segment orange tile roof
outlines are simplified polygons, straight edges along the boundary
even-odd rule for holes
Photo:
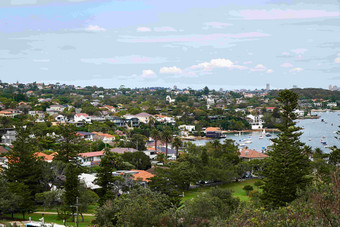
[[[80,156],[85,157],[89,157],[102,156],[104,155],[104,151],[98,151],[94,152],[89,152],[83,153],[79,153]]]
[[[242,158],[246,158],[250,159],[255,158],[266,158],[269,156],[263,153],[261,153],[255,150],[248,149],[244,149],[240,151],[240,153],[239,157]]]
[[[134,171],[139,172],[133,175],[135,181],[136,180],[140,180],[148,182],[150,181],[149,178],[154,177],[154,175],[146,171],[142,170],[133,170],[133,169],[130,171]]]
[[[41,157],[45,160],[43,161],[52,161],[54,157],[54,154],[48,155],[44,153],[40,152],[36,152],[35,154],[37,157]]]
[[[106,133],[96,132],[91,132],[99,136],[101,136],[109,138],[114,138],[114,136]]]
[[[218,127],[208,127],[208,129],[207,127],[205,131],[218,131],[222,130]]]

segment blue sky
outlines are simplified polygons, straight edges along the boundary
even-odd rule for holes
[[[206,86],[217,89],[264,88],[266,83],[270,83],[272,88],[288,88],[294,85],[301,87],[318,87],[327,88],[330,84],[340,86],[340,0],[224,0],[196,1],[129,0],[3,0],[0,3],[0,80],[8,82],[58,82],[79,85],[94,85],[108,87],[118,87],[123,84],[127,87],[171,86],[198,88]]]

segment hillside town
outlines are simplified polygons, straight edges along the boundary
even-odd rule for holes
[[[55,215],[67,222],[73,221],[77,210],[64,207],[73,204],[76,197],[84,205],[79,211],[83,223],[85,214],[91,206],[97,207],[96,219],[92,219],[94,224],[105,226],[105,217],[99,216],[109,200],[134,192],[139,196],[151,191],[158,192],[170,199],[172,206],[179,206],[186,193],[202,188],[231,183],[236,185],[240,182],[252,182],[256,179],[262,179],[266,173],[262,172],[267,159],[277,150],[278,139],[272,139],[272,144],[259,150],[248,148],[252,141],[250,137],[239,141],[226,138],[231,134],[237,136],[247,133],[260,132],[259,140],[273,136],[269,131],[281,134],[289,133],[285,127],[287,109],[283,108],[282,91],[271,90],[269,86],[261,90],[210,90],[207,86],[200,90],[171,88],[156,88],[130,89],[123,86],[117,89],[105,89],[101,87],[76,87],[71,85],[32,83],[26,84],[1,82],[0,87],[0,126],[1,141],[0,152],[0,171],[9,180],[4,180],[4,190],[12,191],[11,186],[27,188],[13,194],[13,198],[6,197],[8,203],[17,196],[21,202],[14,202],[18,205],[0,209],[2,214],[21,213],[23,219],[38,207],[67,209],[66,217],[59,209]],[[286,94],[299,96],[291,113],[295,119],[316,119],[321,122],[316,113],[320,111],[339,111],[340,91],[317,89],[293,89]],[[248,197],[248,192],[255,192],[253,186],[247,185],[247,198],[253,199],[258,197]],[[140,192],[132,191],[138,186],[142,187],[147,191]],[[194,143],[198,141],[207,141],[202,146]],[[316,149],[315,159],[321,152]],[[302,149],[312,149],[298,145]]]

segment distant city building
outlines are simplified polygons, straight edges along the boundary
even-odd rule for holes
[[[338,88],[335,84],[334,86],[330,85],[329,86],[329,90],[334,91],[338,90]]]
[[[269,91],[270,89],[270,84],[268,82],[266,85],[266,90]]]
[[[293,85],[293,88],[298,88],[298,86],[297,85]]]

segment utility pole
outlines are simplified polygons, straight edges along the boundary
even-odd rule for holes
[[[75,207],[76,209],[76,227],[80,226],[79,225],[79,221],[78,217],[79,215],[79,209],[78,209],[80,204],[78,203],[79,199],[80,198],[76,197],[76,204],[75,205],[71,205],[71,207]]]
[[[76,227],[78,227],[79,223],[79,222],[78,215],[79,217],[78,208],[79,208],[78,199],[80,198],[76,197],[76,216],[77,214],[76,219]]]

